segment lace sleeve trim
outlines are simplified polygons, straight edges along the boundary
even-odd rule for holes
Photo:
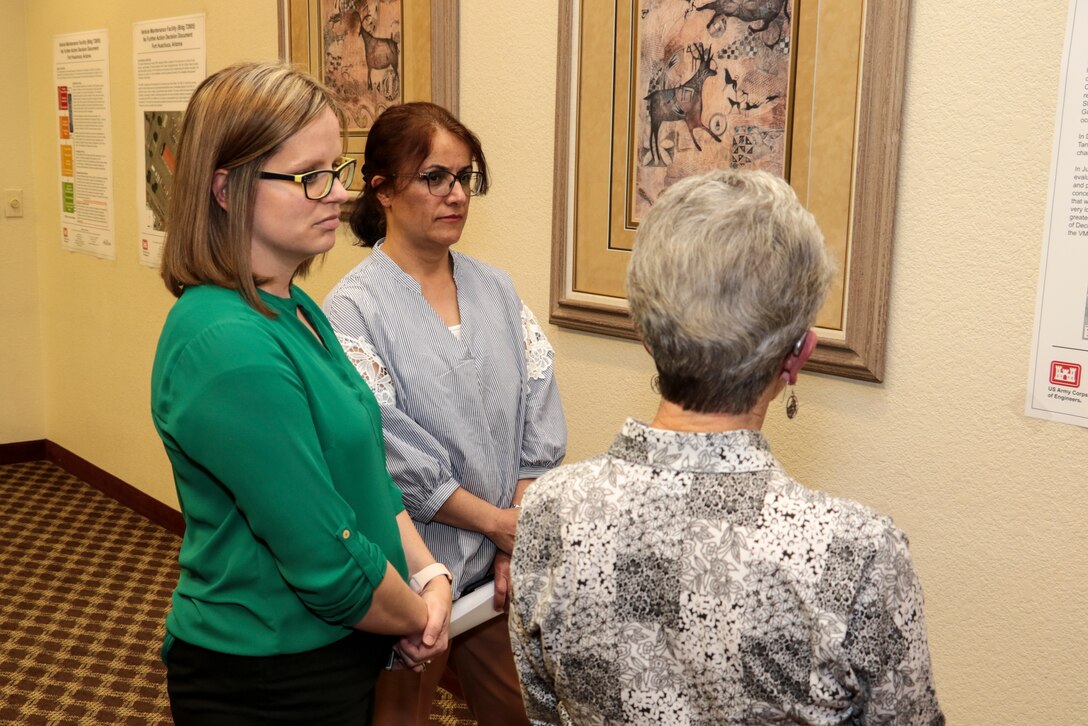
[[[553,365],[554,351],[537,320],[529,308],[523,302],[521,310],[521,316],[527,373],[530,380],[544,380]]]
[[[353,338],[337,334],[337,338],[352,364],[360,374],[371,390],[380,406],[396,406],[396,395],[392,380],[384,364],[367,341],[362,338]]]

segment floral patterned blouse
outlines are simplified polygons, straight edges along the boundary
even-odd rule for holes
[[[513,563],[513,597],[509,624],[529,717],[536,724],[927,724],[944,724],[932,681],[920,584],[913,570],[905,535],[888,519],[855,502],[806,489],[785,473],[760,432],[747,430],[708,434],[661,431],[629,419],[607,453],[548,473],[530,487],[524,499]]]

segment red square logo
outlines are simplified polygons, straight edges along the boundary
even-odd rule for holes
[[[1081,364],[1057,361],[1052,361],[1050,372],[1050,383],[1061,386],[1073,388],[1078,388],[1080,384],[1082,368]]]

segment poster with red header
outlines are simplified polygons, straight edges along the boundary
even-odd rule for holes
[[[1088,427],[1088,300],[1088,0],[1070,0],[1069,16],[1061,74],[1045,228],[1038,286],[1035,324],[1026,408],[1027,416]]]

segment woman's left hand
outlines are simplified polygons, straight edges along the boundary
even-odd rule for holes
[[[436,577],[431,580],[420,594],[427,607],[428,619],[425,628],[419,635],[401,639],[395,647],[396,652],[406,666],[418,672],[425,670],[429,660],[447,649],[449,638],[449,625],[452,602],[450,583],[445,577]]]
[[[493,606],[496,611],[506,611],[509,605],[511,581],[511,555],[499,550],[496,555],[493,568],[495,589],[493,601]]]

